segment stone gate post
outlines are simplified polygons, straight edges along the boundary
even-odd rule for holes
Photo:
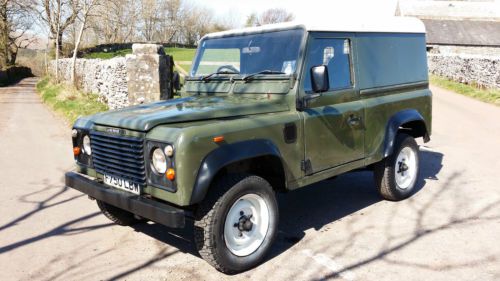
[[[134,53],[126,55],[127,79],[128,91],[129,93],[128,97],[130,105],[145,103],[172,98],[173,94],[173,60],[171,56],[166,55],[162,45],[156,44],[133,44],[132,49]]]

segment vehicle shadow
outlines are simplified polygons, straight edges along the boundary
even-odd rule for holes
[[[324,226],[347,217],[383,200],[377,192],[371,171],[356,171],[339,176],[333,179],[326,180],[298,190],[278,195],[278,200],[280,212],[280,223],[277,238],[266,261],[273,259],[283,253],[304,238],[306,230],[310,229],[321,230]],[[140,224],[133,227],[136,230],[177,248],[182,252],[191,254],[199,257],[195,247],[192,233],[193,229],[192,222],[189,222],[185,229],[170,229],[156,223]],[[438,180],[438,174],[442,167],[443,154],[429,151],[420,151],[421,167],[419,179],[415,193],[417,193],[424,188],[428,180]]]

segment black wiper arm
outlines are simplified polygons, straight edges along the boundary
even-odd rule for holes
[[[238,73],[226,71],[221,71],[223,72],[214,72],[204,76],[201,76],[200,79],[202,81],[206,81],[212,77],[216,75],[223,74],[238,74]]]
[[[279,71],[268,70],[264,70],[259,72],[251,74],[250,74],[242,78],[244,81],[248,81],[258,75],[273,74],[286,74],[285,72]]]

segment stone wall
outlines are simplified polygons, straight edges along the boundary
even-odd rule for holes
[[[124,107],[129,105],[128,94],[126,61],[124,57],[120,57],[106,60],[96,59],[77,59],[76,66],[76,77],[78,88],[86,92],[98,94],[100,100],[107,104],[110,109],[115,109]],[[61,81],[71,81],[71,59],[59,59],[59,73]],[[49,66],[51,74],[55,77],[55,61],[51,61]]]
[[[125,57],[119,57],[107,60],[95,59],[77,59],[76,64],[76,76],[77,88],[86,92],[98,94],[101,101],[107,104],[110,109],[117,109],[131,105],[171,98],[173,94],[173,62],[172,57],[165,54],[161,45],[155,44],[135,44],[132,46],[133,52]],[[61,59],[58,64],[59,76],[60,81],[71,81],[71,59]],[[50,74],[55,77],[56,69],[56,64],[54,60],[49,63]]]
[[[464,54],[436,54],[428,53],[428,60],[429,72],[436,75],[442,76],[455,81],[468,84],[476,84],[482,87],[491,88],[500,88],[500,56],[462,55]]]

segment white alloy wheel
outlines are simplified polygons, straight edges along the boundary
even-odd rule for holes
[[[415,152],[412,148],[408,147],[404,147],[399,153],[396,160],[395,165],[394,174],[395,172],[395,179],[398,187],[402,189],[407,189],[412,185],[417,174],[417,157]]]
[[[224,237],[225,243],[230,252],[239,257],[247,256],[255,252],[262,244],[266,236],[269,229],[270,212],[266,202],[260,195],[254,194],[246,194],[238,199],[231,207],[226,217],[224,228]]]

